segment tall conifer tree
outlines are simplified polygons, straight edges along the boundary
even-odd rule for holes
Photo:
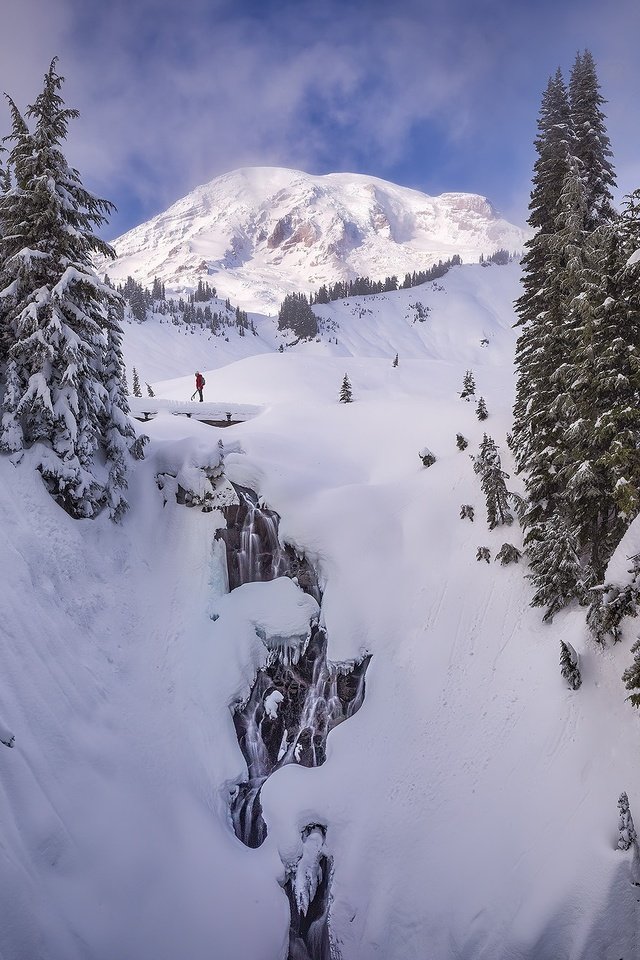
[[[515,304],[521,329],[516,352],[516,361],[518,374],[513,429],[513,446],[519,470],[530,469],[535,461],[538,465],[537,498],[541,502],[548,499],[549,466],[544,455],[557,431],[549,412],[556,395],[550,376],[561,361],[561,345],[558,339],[558,292],[555,286],[554,264],[552,246],[564,181],[569,169],[572,134],[568,95],[560,69],[550,79],[543,95],[535,144],[537,153],[530,204],[529,224],[536,231],[527,245],[527,251],[523,259],[523,294]]]
[[[99,280],[92,267],[92,255],[114,256],[112,248],[93,233],[104,223],[113,206],[84,189],[78,172],[69,167],[61,149],[69,123],[79,112],[65,107],[59,91],[63,83],[54,58],[44,79],[44,89],[23,116],[13,101],[9,99],[12,117],[11,150],[8,158],[13,183],[0,198],[0,220],[7,226],[0,237],[0,317],[8,338],[0,447],[4,452],[16,452],[37,445],[35,463],[52,495],[75,517],[92,517],[107,503],[113,518],[118,519],[125,509],[126,457],[142,455],[142,447],[127,419],[126,397],[121,386],[122,359],[117,318],[122,303],[113,289]]]
[[[615,218],[612,191],[616,184],[609,138],[606,129],[605,116],[601,108],[605,101],[601,94],[592,53],[587,50],[577,55],[570,77],[569,90],[573,135],[573,153],[579,163],[584,182],[585,196],[588,214],[587,229],[592,230],[601,225],[610,222]]]

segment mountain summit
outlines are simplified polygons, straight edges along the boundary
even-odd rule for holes
[[[205,278],[223,294],[247,309],[276,309],[286,293],[313,291],[323,284],[363,276],[376,279],[418,271],[457,254],[466,262],[499,249],[521,250],[527,236],[524,230],[501,219],[487,199],[474,194],[448,193],[435,197],[373,177],[347,173],[314,176],[298,171],[273,166],[237,169],[195,189],[164,212],[113,241],[119,258],[112,263],[98,264],[118,281],[130,275],[147,286],[158,276],[170,288],[189,289]]]

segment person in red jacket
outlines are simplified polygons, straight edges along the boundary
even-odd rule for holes
[[[201,373],[198,370],[195,375],[195,381],[196,391],[199,395],[199,401],[203,403],[203,389],[205,385],[205,380]]]

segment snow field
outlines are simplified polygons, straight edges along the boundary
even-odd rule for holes
[[[620,676],[629,659],[629,640],[600,652],[586,637],[583,610],[570,610],[543,626],[521,564],[502,568],[493,558],[505,540],[522,546],[517,525],[487,530],[483,495],[471,461],[486,430],[499,446],[504,469],[513,472],[506,441],[513,390],[510,302],[518,275],[509,267],[451,271],[425,324],[404,322],[407,298],[427,299],[427,291],[410,290],[373,302],[371,317],[329,305],[340,319],[339,345],[314,344],[236,361],[235,347],[205,363],[197,338],[168,327],[165,341],[150,324],[126,328],[127,366],[155,365],[157,396],[176,401],[192,391],[192,368],[205,372],[207,399],[261,405],[265,411],[248,422],[223,430],[164,413],[143,426],[152,443],[131,484],[131,511],[120,529],[105,520],[74,522],[52,504],[31,472],[0,460],[0,518],[6,534],[0,616],[8,640],[0,649],[0,716],[17,736],[13,751],[0,747],[0,818],[5,826],[0,860],[10,921],[0,927],[0,955],[65,960],[111,960],[115,957],[272,960],[286,957],[288,907],[278,881],[301,852],[300,832],[309,822],[326,825],[325,852],[334,858],[332,932],[345,960],[628,960],[639,953],[634,855],[616,852],[618,794],[627,789],[633,811],[640,798],[640,774],[634,761],[638,718],[625,701]],[[255,627],[288,639],[302,634],[317,605],[288,580],[246,585],[227,595],[222,548],[212,538],[223,517],[166,503],[154,486],[155,469],[216,448],[222,437],[228,478],[254,488],[281,516],[280,535],[315,561],[325,586],[322,612],[332,661],[350,660],[372,652],[362,709],[328,735],[326,764],[313,770],[290,765],[270,776],[261,793],[268,837],[257,851],[237,841],[227,818],[229,789],[246,772],[228,707],[245,697],[268,652]],[[559,675],[559,639],[569,640],[582,656],[583,688],[570,692]],[[469,367],[490,411],[484,424],[458,395]],[[337,404],[344,370],[353,382],[354,404]],[[426,444],[438,459],[425,470],[417,454]],[[458,518],[463,502],[475,506],[474,522]],[[478,545],[491,548],[491,564],[475,560]],[[404,336],[416,359],[391,346]],[[455,445],[458,431],[470,441],[463,453]]]

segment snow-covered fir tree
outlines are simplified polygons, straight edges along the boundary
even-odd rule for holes
[[[633,706],[640,708],[640,637],[631,648],[631,652],[634,656],[633,662],[624,672],[622,678],[626,688],[630,693],[627,699],[631,702]]]
[[[485,421],[488,417],[488,410],[484,398],[480,396],[478,403],[476,407],[476,415],[479,421]]]
[[[548,473],[546,459],[540,464],[541,455],[547,448],[547,441],[555,436],[555,424],[548,412],[554,397],[550,376],[562,360],[561,349],[554,321],[555,293],[550,284],[550,244],[555,231],[564,179],[568,171],[572,137],[570,110],[567,90],[560,69],[549,80],[542,99],[535,145],[537,156],[534,167],[528,222],[535,232],[526,245],[526,252],[522,262],[522,294],[515,304],[521,329],[516,350],[517,381],[513,431],[513,446],[519,470],[529,470],[535,462],[539,465],[541,485],[544,489]]]
[[[528,548],[529,561],[533,572],[528,575],[535,587],[535,593],[531,602],[531,606],[542,606],[547,608],[543,620],[551,621],[556,612],[564,607],[574,599],[583,600],[585,593],[585,587],[582,581],[582,567],[578,551],[577,538],[561,514],[557,513],[544,524],[540,539],[530,540]]]
[[[280,308],[278,319],[278,329],[283,330],[287,329],[292,331],[298,339],[312,339],[318,335],[318,323],[307,298],[304,294],[287,294]]]
[[[640,600],[640,554],[629,558],[631,565],[627,572],[626,583],[605,583],[591,588],[592,601],[587,616],[587,626],[596,641],[603,644],[609,636],[615,643],[622,639],[622,621],[627,617],[636,617]]]
[[[579,689],[582,683],[582,679],[579,667],[579,661],[577,653],[570,643],[561,640],[560,643],[561,650],[560,655],[560,660],[561,674],[571,689],[575,690]]]
[[[457,447],[461,452],[468,447],[468,441],[462,434],[458,433],[456,435],[456,443]]]
[[[127,471],[130,458],[142,460],[147,437],[143,435],[137,437],[130,418],[122,350],[122,331],[121,327],[122,305],[118,300],[107,301],[105,314],[102,322],[106,341],[100,377],[104,390],[103,405],[99,417],[100,435],[108,473],[104,488],[104,500],[108,508],[111,519],[119,521],[128,508],[125,492],[127,488]]]
[[[399,356],[397,352],[396,354],[392,365],[394,368],[398,367],[399,363]]]
[[[353,401],[352,385],[347,374],[345,373],[340,390],[339,401],[345,403],[349,403]]]
[[[514,412],[513,449],[518,469],[524,471],[528,497],[522,519],[529,559],[538,582],[537,603],[546,593],[547,563],[563,565],[561,596],[583,596],[585,589],[602,580],[607,562],[639,505],[637,483],[640,467],[636,438],[640,423],[637,354],[638,330],[625,314],[624,272],[629,263],[620,255],[621,239],[615,224],[611,190],[615,180],[595,66],[588,50],[575,59],[568,96],[560,72],[550,80],[542,102],[529,224],[536,230],[524,259],[523,294],[516,305],[522,328],[516,351],[518,375]],[[571,535],[564,555],[558,540],[560,529]],[[554,608],[559,601],[556,589],[548,584]],[[628,226],[633,233],[633,215]]]
[[[637,844],[638,839],[631,813],[628,796],[626,792],[621,792],[618,802],[619,819],[618,824],[619,836],[617,844],[617,848],[624,851],[628,850],[632,845]]]
[[[472,370],[467,370],[464,376],[462,390],[459,397],[468,401],[475,395],[475,379]]]
[[[138,398],[142,397],[142,393],[139,375],[135,367],[133,367],[132,376],[133,396]]]
[[[572,153],[579,163],[583,179],[588,214],[587,229],[591,230],[613,220],[615,216],[612,191],[616,184],[609,138],[606,129],[605,117],[601,108],[605,101],[601,94],[593,57],[589,49],[577,55],[570,77],[569,92],[573,137]]]
[[[155,397],[155,393],[149,383],[146,383],[147,391],[147,393],[150,398],[154,398]]]
[[[522,556],[521,551],[512,544],[507,542],[508,543],[503,543],[495,558],[496,561],[500,561],[501,565],[504,566],[514,563],[518,563]]]
[[[125,510],[126,466],[130,454],[141,455],[142,450],[130,424],[122,380],[122,358],[117,317],[123,308],[118,294],[97,277],[92,267],[92,255],[114,256],[113,250],[93,232],[105,223],[113,205],[90,194],[83,186],[78,172],[68,165],[61,148],[71,119],[77,117],[77,111],[65,107],[60,92],[63,81],[53,60],[44,79],[44,88],[24,116],[10,98],[12,125],[8,166],[12,181],[0,198],[0,291],[0,322],[5,333],[5,389],[2,404],[1,450],[12,453],[36,447],[34,462],[52,496],[74,517],[93,517],[107,503],[114,520]]]
[[[474,471],[480,476],[481,486],[486,499],[487,521],[490,529],[502,524],[511,524],[514,520],[507,501],[509,496],[504,479],[509,475],[502,470],[500,457],[495,442],[485,433],[480,448],[479,456],[474,457]]]

